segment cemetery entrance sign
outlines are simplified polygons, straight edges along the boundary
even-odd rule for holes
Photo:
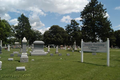
[[[110,54],[109,49],[109,38],[107,38],[107,42],[92,42],[94,43],[90,42],[83,42],[83,38],[81,41],[81,62],[83,62],[83,52],[95,52],[93,53],[98,52],[106,52],[107,54],[107,66],[109,66],[109,58]]]
[[[107,48],[107,46],[106,42],[100,43],[102,42],[91,43],[93,42],[84,42],[83,45],[83,51],[90,52],[106,52]]]

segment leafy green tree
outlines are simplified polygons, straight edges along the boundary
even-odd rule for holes
[[[32,29],[31,39],[29,41],[30,45],[31,44],[36,40],[43,40],[43,36],[41,32],[37,30]]]
[[[81,37],[81,33],[79,25],[80,24],[75,21],[76,20],[71,20],[71,24],[67,24],[69,25],[65,26],[65,29],[68,35],[68,42],[67,40],[68,45],[72,45],[75,40],[77,44],[80,44]]]
[[[3,40],[3,44],[5,44],[7,42],[7,38],[11,36],[11,27],[7,21],[5,20],[0,20],[0,40]]]
[[[26,37],[27,40],[30,40],[31,38],[32,32],[31,27],[29,21],[29,20],[26,16],[22,14],[19,18],[18,16],[18,22],[19,20],[18,25],[19,26],[15,26],[15,31],[16,35],[15,33],[16,38],[20,40],[20,41],[24,38],[22,37]]]
[[[58,26],[58,25],[55,25],[51,26],[51,28],[47,31],[45,31],[44,36],[44,42],[47,44],[51,44],[60,45],[64,44],[62,45],[66,44],[67,34],[65,30],[61,27]]]
[[[118,31],[115,31],[114,36],[115,34],[116,42],[115,40],[116,46],[118,46],[120,49],[120,30],[116,30]]]
[[[107,13],[106,9],[104,9],[102,4],[96,0],[91,0],[86,6],[81,13],[81,16],[82,20],[81,20],[83,25],[82,28],[82,37],[84,40],[85,41],[91,41],[95,42],[98,40],[95,38],[98,38],[104,41],[106,41],[107,38],[110,38],[111,34],[109,33],[113,31],[111,28],[111,24],[110,19],[109,21],[107,16],[106,18],[106,13]]]

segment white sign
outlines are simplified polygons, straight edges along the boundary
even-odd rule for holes
[[[107,50],[107,43],[105,42],[101,42],[103,43],[99,42],[94,43],[90,42],[83,42],[83,51],[88,52],[106,52]]]
[[[97,43],[93,42],[95,43],[89,42],[83,42],[83,39],[81,39],[81,62],[83,62],[83,53],[84,51],[89,52],[106,52],[107,54],[107,66],[111,65],[110,64],[110,56],[109,43],[109,38],[107,38],[107,42],[95,42]]]

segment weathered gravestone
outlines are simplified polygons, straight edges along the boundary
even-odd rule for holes
[[[61,52],[60,54],[59,52],[58,56],[62,56]]]
[[[8,51],[10,51],[10,45],[8,45]]]
[[[13,55],[15,54],[10,54],[11,57],[15,56]]]
[[[22,54],[20,58],[20,62],[28,62],[28,57],[26,51],[26,45],[27,41],[25,37],[24,37],[22,41]]]
[[[16,67],[16,71],[26,71],[25,66],[20,66],[22,67]]]
[[[50,46],[48,44],[48,54],[50,51]]]
[[[50,56],[53,56],[53,53],[51,53]]]
[[[13,61],[13,58],[8,58],[8,61]]]
[[[69,52],[68,54],[67,52],[66,56],[70,56]]]
[[[1,69],[2,65],[2,61],[0,61],[0,70],[3,70]]]
[[[15,48],[20,48],[20,43],[19,42],[15,42]]]
[[[49,52],[44,52],[44,42],[42,41],[34,41],[34,48],[32,53],[31,51],[31,55],[45,55]]]
[[[55,52],[57,55],[58,51],[58,45],[56,48],[56,52]]]

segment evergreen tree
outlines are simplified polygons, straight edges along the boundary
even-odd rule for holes
[[[18,16],[18,22],[19,20],[18,26],[15,26],[15,30],[16,34],[15,35],[18,40],[22,41],[23,37],[26,37],[27,40],[31,40],[31,35],[33,34],[31,28],[29,21],[29,19],[27,17],[22,14],[19,18]]]
[[[91,2],[89,2],[81,13],[81,17],[83,19],[81,20],[83,25],[82,28],[82,37],[84,40],[85,41],[89,41],[96,42],[97,40],[97,38],[102,40],[105,41],[106,41],[107,38],[110,38],[111,34],[110,36],[110,32],[114,31],[111,29],[111,23],[109,19],[108,21],[108,17],[106,15],[107,11],[106,13],[106,9],[104,9],[102,4],[96,0],[91,0]]]
[[[80,44],[81,37],[81,33],[79,25],[80,24],[75,21],[76,20],[71,20],[71,24],[67,24],[69,25],[65,26],[65,29],[68,35],[68,42],[67,40],[68,45],[72,45],[74,42],[75,40],[77,44]]]

